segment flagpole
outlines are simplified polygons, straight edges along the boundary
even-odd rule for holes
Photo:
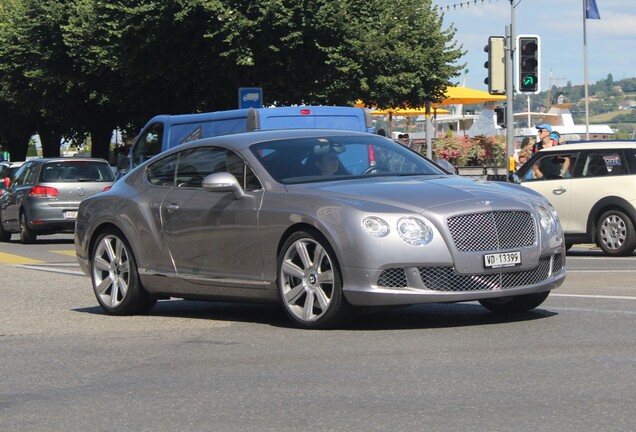
[[[584,87],[585,109],[585,124],[586,140],[589,140],[589,113],[588,90],[588,69],[587,46],[586,24],[587,18],[587,9],[586,0],[582,0],[583,12],[582,16],[583,20],[583,34],[584,56]]]

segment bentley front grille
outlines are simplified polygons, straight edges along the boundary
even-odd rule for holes
[[[451,235],[457,249],[463,252],[468,252],[502,250],[532,246],[535,242],[535,228],[531,214],[523,211],[495,211],[491,212],[467,214],[451,217],[447,222]]]

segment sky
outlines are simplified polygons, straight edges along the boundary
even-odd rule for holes
[[[548,90],[552,84],[562,88],[570,82],[574,85],[582,85],[584,81],[583,0],[513,0],[515,20],[515,34],[538,34],[541,41],[541,90]],[[588,79],[590,83],[606,78],[611,73],[614,80],[636,77],[636,0],[596,0],[601,20],[585,20],[587,33]],[[506,26],[511,23],[512,9],[510,0],[431,0],[444,15],[444,29],[453,23],[457,31],[454,39],[467,51],[459,63],[466,62],[468,71],[456,79],[457,84],[482,90],[488,90],[483,81],[487,74],[484,64],[488,55],[483,50],[490,36],[505,36]]]

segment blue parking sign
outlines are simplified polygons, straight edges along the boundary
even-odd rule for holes
[[[244,88],[239,88],[239,103],[238,105],[240,109],[247,108],[262,108],[262,88]]]

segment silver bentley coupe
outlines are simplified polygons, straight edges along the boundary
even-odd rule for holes
[[[477,301],[490,311],[510,313],[528,311],[540,305],[566,278],[563,232],[556,212],[542,195],[511,183],[482,181],[450,174],[413,150],[384,137],[367,133],[312,129],[251,132],[208,138],[175,147],[148,160],[115,183],[111,189],[81,202],[77,218],[75,244],[79,266],[90,277],[99,306],[110,315],[146,314],[159,300],[173,298],[226,301],[279,302],[293,323],[304,328],[336,327],[358,307],[409,305],[424,303]]]

